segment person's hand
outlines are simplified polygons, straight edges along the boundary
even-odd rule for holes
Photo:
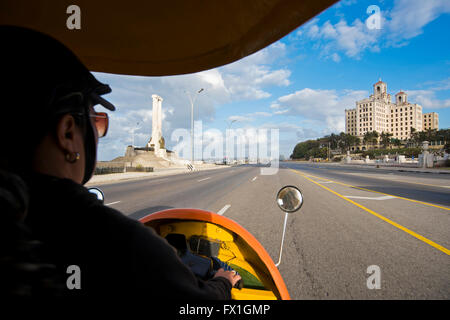
[[[219,277],[223,277],[227,279],[231,282],[232,286],[233,288],[239,280],[241,280],[241,276],[235,273],[237,272],[233,270],[231,271],[226,271],[222,268],[220,268],[215,274],[213,278]]]

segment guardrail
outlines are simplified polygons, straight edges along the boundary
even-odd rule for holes
[[[141,166],[143,167],[96,167],[94,174],[94,175],[111,174],[116,173],[137,172],[153,172],[155,168],[151,167],[145,167]]]

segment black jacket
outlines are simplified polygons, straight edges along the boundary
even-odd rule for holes
[[[25,221],[37,239],[43,242],[45,259],[56,265],[60,277],[64,282],[73,273],[67,273],[67,268],[71,265],[79,266],[81,273],[81,289],[65,289],[64,294],[88,296],[111,296],[120,297],[135,296],[163,299],[231,299],[231,283],[221,276],[208,281],[197,279],[190,269],[183,264],[172,247],[153,230],[111,208],[104,205],[84,187],[68,179],[62,179],[41,175],[36,175],[27,181],[30,188],[30,202],[28,214]]]

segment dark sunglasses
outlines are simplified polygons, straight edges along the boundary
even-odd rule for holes
[[[108,130],[109,122],[108,114],[104,112],[95,112],[93,113],[89,113],[89,117],[94,119],[94,124],[97,130],[98,136],[100,138],[106,135]],[[75,99],[75,105],[82,103],[83,99],[83,93],[79,92],[75,92],[67,95],[59,99],[56,103],[61,103],[66,102],[70,99]],[[75,113],[71,112],[71,114],[81,116],[85,113]],[[64,112],[59,111],[62,113]]]

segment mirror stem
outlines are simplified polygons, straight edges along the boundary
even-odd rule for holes
[[[286,228],[288,215],[290,213],[286,212],[285,211],[285,216],[283,230],[281,243],[280,250],[279,259],[277,263],[275,265],[277,268],[280,265],[281,261],[283,247],[285,235]]]

